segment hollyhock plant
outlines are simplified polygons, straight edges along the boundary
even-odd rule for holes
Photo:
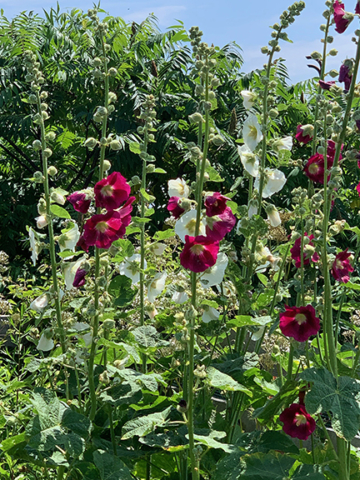
[[[200,282],[203,288],[209,288],[216,285],[220,285],[223,280],[228,263],[228,258],[224,252],[220,252],[217,257],[215,265],[207,270],[202,274],[200,278]]]
[[[96,203],[96,207],[104,208],[108,211],[114,210],[120,207],[123,203],[127,201],[129,197],[131,188],[124,177],[118,172],[113,172],[107,177],[97,183],[94,188],[95,197]]]
[[[196,273],[203,272],[214,265],[215,265],[219,248],[219,242],[215,242],[209,238],[200,235],[195,237],[187,235],[186,234],[184,247],[180,255],[180,263],[184,268]]]
[[[335,28],[336,32],[341,33],[339,34],[344,33],[348,26],[351,22],[353,19],[353,14],[349,13],[344,10],[344,4],[336,0],[334,3],[333,7],[334,11],[334,21],[336,26]]]
[[[204,323],[208,323],[211,321],[218,320],[220,316],[220,313],[213,307],[209,306],[205,306],[203,315],[202,316],[202,320]]]
[[[183,179],[178,178],[175,180],[169,180],[168,183],[168,192],[170,199],[171,197],[188,198],[190,193],[190,189],[186,183]]]
[[[344,91],[347,92],[350,88],[351,83],[352,79],[352,75],[350,75],[351,66],[345,61],[341,66],[339,72],[339,82],[341,83],[345,82],[345,87]]]
[[[32,303],[31,301],[30,308],[33,310],[39,313],[40,313],[45,309],[49,302],[49,298],[47,293],[45,293],[36,298]]]
[[[60,251],[69,250],[73,250],[71,251],[75,252],[75,248],[80,238],[80,234],[79,231],[78,226],[75,222],[72,227],[66,230],[63,230],[62,233],[59,238],[59,243]]]
[[[257,95],[253,92],[246,90],[244,90],[240,92],[240,93],[243,98],[243,104],[246,110],[248,110],[252,108],[255,102],[256,96]]]
[[[141,254],[133,254],[132,256],[126,257],[124,261],[119,266],[119,270],[120,274],[126,276],[132,280],[132,284],[137,284],[140,280],[140,270]],[[144,260],[144,270],[146,270],[147,266],[146,260]]]
[[[231,199],[222,195],[218,192],[215,192],[211,195],[207,195],[205,201],[206,214],[209,218],[210,217],[224,213],[224,212],[226,208],[226,202]]]
[[[241,162],[244,168],[251,176],[256,177],[258,176],[259,172],[260,161],[259,157],[254,154],[248,147],[247,145],[243,145],[238,147],[238,152],[240,156]]]
[[[163,291],[165,287],[166,277],[167,279],[167,274],[164,270],[163,272],[158,272],[151,281],[149,285],[148,286],[148,299],[150,303],[154,302],[156,297],[160,295]]]
[[[73,283],[73,287],[78,288],[84,285],[85,285],[86,282],[85,277],[87,273],[88,272],[84,269],[80,268],[76,271],[75,277]]]
[[[53,333],[51,329],[46,329],[42,334],[37,345],[37,349],[41,351],[48,351],[52,350],[54,346],[54,342],[52,338]]]
[[[310,305],[299,307],[290,307],[285,304],[285,312],[280,312],[280,331],[286,336],[294,338],[297,342],[303,342],[309,339],[313,335],[315,335],[320,329],[320,320],[316,317],[314,308]]]
[[[86,214],[89,208],[91,202],[91,198],[85,193],[81,192],[74,192],[74,193],[68,196],[67,199],[71,204],[75,210],[79,212],[79,213]]]
[[[291,150],[293,146],[293,138],[290,136],[289,136],[279,139],[276,140],[273,145],[274,150],[278,151],[285,150],[291,151]]]
[[[314,128],[312,125],[298,125],[297,128],[297,132],[295,136],[296,139],[301,143],[306,144],[312,141]]]
[[[277,192],[281,191],[286,182],[286,178],[284,173],[278,169],[274,169],[266,168],[264,174],[265,178],[262,195],[263,198],[268,198]],[[254,184],[254,188],[259,191],[260,183],[260,175],[256,177]]]
[[[262,140],[263,136],[260,125],[256,116],[253,114],[248,116],[244,123],[243,128],[243,138],[244,142],[248,148],[252,151],[254,151],[260,141]]]
[[[304,172],[307,177],[314,182],[324,184],[324,170],[325,166],[324,161],[324,155],[317,153],[310,157],[304,168]],[[328,162],[328,168],[332,168],[332,162]],[[329,181],[329,176],[328,179]]]
[[[334,81],[327,81],[319,80],[319,86],[324,90],[330,90],[333,85],[335,85],[336,82]]]
[[[175,225],[175,232],[180,238],[185,243],[185,236],[188,235],[192,236],[195,235],[196,225],[196,220],[197,214],[196,210],[191,210],[186,213],[182,215]],[[200,220],[199,234],[204,236],[206,232],[204,220]]]
[[[280,414],[279,419],[283,424],[283,431],[291,437],[293,438],[297,438],[301,440],[307,440],[310,435],[315,431],[316,427],[316,423],[312,416],[309,414],[307,412],[304,404],[301,403],[297,404],[293,404],[287,408]]]
[[[221,215],[217,215],[210,217],[206,217],[206,234],[211,240],[215,241],[219,241],[223,239],[227,233],[228,233],[232,230],[236,223],[236,218],[231,211],[230,207],[227,207]]]
[[[167,207],[167,209],[175,219],[178,219],[185,211],[185,209],[180,206],[182,198],[174,196],[169,199],[169,201]]]
[[[295,240],[294,246],[290,249],[291,256],[295,263],[296,268],[301,268],[301,237]],[[303,262],[304,266],[310,265],[310,260],[315,263],[319,261],[319,257],[318,253],[314,251],[313,255],[310,255],[303,251]],[[305,240],[305,237],[309,239],[307,245],[314,247],[312,240],[315,236],[311,234],[309,238],[305,232],[304,237]]]
[[[349,258],[353,255],[350,253],[348,253],[348,247],[345,251],[340,252],[336,255],[335,260],[332,266],[331,272],[334,278],[341,283],[345,283],[349,282],[350,278],[350,273],[354,271],[354,268],[350,265]]]

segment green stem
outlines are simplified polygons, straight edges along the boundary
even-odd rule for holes
[[[305,298],[304,277],[304,224],[302,216],[301,217],[301,266],[300,270],[301,282],[301,306],[305,306]]]
[[[108,407],[108,412],[110,431],[111,439],[113,450],[115,457],[117,454],[117,447],[115,434],[113,422],[112,406],[110,404]]]
[[[337,347],[339,332],[339,326],[341,315],[342,308],[344,301],[346,297],[346,292],[345,287],[342,292],[340,300],[339,309],[337,315],[335,327],[335,347]]]
[[[57,476],[56,480],[62,480],[65,472],[65,467],[61,466],[60,466],[58,470]]]
[[[345,440],[341,438],[337,437],[337,448],[339,461],[340,465],[339,474],[339,480],[349,480],[350,478],[350,473],[348,469],[348,442]]]

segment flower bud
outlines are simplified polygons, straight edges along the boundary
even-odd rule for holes
[[[57,170],[55,166],[50,166],[48,169],[48,175],[52,177],[55,177],[58,171]]]
[[[110,114],[114,112],[115,110],[115,106],[113,105],[109,105],[108,108],[108,113]]]
[[[110,146],[111,150],[117,151],[122,149],[121,143],[117,140],[113,140],[110,142]]]
[[[224,144],[225,142],[225,141],[221,135],[215,135],[212,140],[212,143],[216,146],[220,146]]]
[[[200,122],[204,123],[205,121],[203,117],[200,113],[196,112],[188,117],[191,124],[195,123],[199,123]]]
[[[58,204],[63,205],[64,205],[66,200],[64,196],[59,193],[55,191],[53,191],[50,197],[52,201]]]
[[[274,108],[273,108],[269,110],[269,114],[270,118],[271,118],[275,119],[279,114],[278,110]]]
[[[42,173],[43,172],[37,171],[34,174],[34,181],[37,183],[42,183],[44,181],[44,177]]]
[[[105,287],[107,282],[107,281],[106,277],[102,276],[96,279],[96,285],[100,287]]]
[[[185,319],[190,322],[193,321],[195,321],[199,314],[198,313],[196,309],[191,305],[185,312]]]
[[[99,57],[95,57],[93,60],[93,65],[96,67],[98,67],[102,65],[102,62],[100,58]]]
[[[266,54],[270,53],[269,52],[269,50],[267,46],[265,46],[261,48],[261,53]]]
[[[53,153],[51,149],[50,148],[46,148],[45,150],[44,148],[43,154],[45,158],[49,158],[52,154]]]
[[[139,176],[133,176],[131,179],[132,185],[137,185],[141,184],[141,178],[140,180]]]
[[[97,144],[98,143],[96,139],[92,137],[91,137],[87,139],[84,144],[89,150],[93,150]]]
[[[33,141],[32,145],[35,151],[37,151],[41,149],[42,148],[42,144],[40,140],[36,140],[34,141]]]
[[[103,162],[103,167],[105,172],[109,170],[111,167],[111,163],[110,161],[105,159]]]
[[[56,133],[52,131],[51,131],[47,133],[45,137],[47,141],[54,141],[56,137]]]
[[[46,202],[44,198],[40,198],[40,199],[37,206],[37,210],[39,214],[40,215],[45,215],[46,213]]]
[[[110,68],[108,72],[110,76],[115,77],[116,77],[116,76],[118,72],[116,68],[112,67],[113,68]]]
[[[36,224],[38,229],[42,229],[46,227],[48,224],[48,220],[46,216],[47,215],[42,215],[36,218]]]
[[[109,330],[115,327],[115,321],[112,319],[108,318],[104,320],[103,325],[104,328]]]

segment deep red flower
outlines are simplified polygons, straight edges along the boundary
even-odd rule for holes
[[[331,168],[333,164],[335,156],[336,150],[336,143],[332,140],[328,140],[327,147],[328,169],[329,168]],[[339,160],[339,162],[343,158],[340,151]],[[342,143],[341,147],[341,151],[342,151],[344,146]]]
[[[308,135],[304,135],[303,131],[303,127],[302,125],[298,125],[297,128],[297,132],[295,136],[296,139],[300,142],[304,144],[306,144],[310,142],[313,138],[312,136]]]
[[[223,239],[227,233],[228,233],[232,230],[236,223],[236,218],[231,211],[230,207],[226,207],[224,211],[221,215],[217,215],[210,217],[206,217],[206,233],[207,237],[213,241],[219,241]]]
[[[280,329],[285,336],[291,337],[300,342],[304,342],[311,336],[316,334],[320,328],[320,320],[315,315],[315,309],[310,305],[303,307],[290,307],[286,305],[285,306],[286,311],[280,313]]]
[[[357,129],[358,129],[359,132],[360,130],[360,119],[355,121]]]
[[[314,432],[316,427],[316,423],[312,416],[307,413],[305,406],[302,404],[292,404],[281,413],[279,417],[280,421],[283,422],[283,431],[287,434],[293,438],[297,438],[301,440],[306,440]]]
[[[326,90],[330,90],[330,88],[337,82],[333,81],[327,81],[319,80],[319,85],[322,89]]]
[[[208,196],[206,197],[205,202],[206,214],[208,217],[212,217],[216,215],[220,215],[223,214],[226,208],[226,203],[229,199],[229,198],[222,195],[218,192],[216,192],[212,194],[214,195]]]
[[[89,208],[91,201],[92,200],[86,197],[88,196],[84,193],[78,192],[74,192],[74,193],[68,196],[67,199],[72,205],[75,210],[83,214],[86,214]]]
[[[314,182],[318,182],[319,183],[324,184],[324,155],[317,153],[310,157],[307,163],[304,168],[304,172],[307,177]],[[332,165],[328,165],[328,168],[331,168]]]
[[[345,63],[343,63],[340,68],[339,73],[339,82],[342,83],[344,82],[345,84],[345,92],[347,92],[350,88],[351,83],[352,79],[352,75],[350,75],[350,67]]]
[[[360,182],[356,187],[356,189],[360,197]]]
[[[167,209],[175,219],[178,219],[182,213],[186,212],[185,211],[180,205],[182,199],[179,197],[174,196],[169,199],[169,201],[167,207]]]
[[[348,260],[352,253],[348,253],[348,247],[346,250],[338,253],[333,264],[331,271],[332,274],[335,279],[336,280],[343,283],[347,283],[350,279],[349,274],[354,271],[354,269]]]
[[[336,25],[335,30],[340,34],[344,32],[347,28],[351,21],[350,19],[345,18],[345,15],[344,4],[336,0],[333,7],[334,9],[334,20]]]
[[[355,9],[355,13],[360,15],[360,0],[357,0],[356,6]]]
[[[82,286],[86,283],[85,278],[85,277],[87,273],[85,269],[83,269],[79,268],[76,273],[75,276],[73,283],[73,287],[78,288]]]
[[[131,188],[124,177],[118,172],[113,172],[112,174],[95,184],[94,190],[96,202],[96,207],[105,208],[109,211],[115,210],[129,198]]]
[[[82,249],[86,252],[90,251],[89,250],[89,244],[88,246],[85,240],[84,235],[81,235],[78,241],[76,246],[80,247]]]
[[[291,249],[290,252],[293,260],[295,260],[295,264],[296,268],[301,268],[301,237],[295,241],[294,245]],[[314,253],[311,257],[307,257],[305,252],[303,254],[304,258],[303,262],[304,266],[305,266],[309,265],[310,261],[311,260],[316,263],[319,259],[319,255],[315,251]],[[314,237],[314,234],[309,237],[308,237],[306,233],[305,232],[304,237],[309,238],[309,239],[310,241],[307,245],[314,246],[313,242],[311,241]]]
[[[219,248],[219,242],[215,242],[207,237],[201,236],[193,237],[186,235],[185,238],[185,244],[180,256],[180,262],[183,267],[193,272],[197,273],[202,272],[215,265]]]
[[[87,246],[92,246],[94,245],[99,248],[108,249],[114,241],[120,238],[125,234],[124,230],[119,212],[115,211],[111,211],[103,215],[101,214],[92,216],[85,224],[83,236]]]

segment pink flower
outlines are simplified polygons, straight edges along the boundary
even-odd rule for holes
[[[182,199],[179,197],[174,196],[169,199],[169,201],[167,207],[167,209],[175,219],[178,219],[182,213],[186,212],[185,211],[180,205]]]
[[[86,214],[89,208],[91,201],[91,199],[86,197],[88,196],[84,193],[78,192],[74,192],[74,193],[68,196],[67,199],[72,205],[75,210],[83,214]]]
[[[329,168],[331,168],[333,164],[335,156],[336,150],[336,143],[332,140],[328,140],[327,147],[328,169]],[[339,156],[339,161],[342,160],[343,156],[342,158],[341,152]],[[343,150],[343,146],[344,146],[342,143],[341,147],[341,151]]]
[[[345,63],[343,63],[340,68],[339,73],[339,81],[340,83],[344,82],[345,84],[345,92],[347,92],[350,88],[352,79],[352,75],[350,75],[350,66]]]
[[[301,143],[306,144],[310,142],[313,138],[311,135],[304,135],[303,128],[303,126],[302,125],[298,125],[297,128],[297,132],[295,136],[296,139]]]
[[[280,313],[280,331],[286,336],[294,338],[297,342],[303,342],[309,339],[311,335],[316,335],[320,328],[320,320],[315,315],[315,309],[310,305],[303,307],[290,307],[285,304],[285,312]]]
[[[217,215],[210,217],[206,217],[206,233],[207,237],[213,241],[219,241],[223,239],[227,233],[228,233],[232,230],[236,223],[236,218],[231,211],[230,207],[226,207],[224,211],[221,215]]]
[[[328,81],[328,82],[321,80],[319,80],[319,85],[322,89],[326,90],[330,90],[330,88],[337,82],[333,81]]]
[[[356,187],[356,189],[360,197],[360,182]]]
[[[318,182],[319,183],[324,184],[324,155],[317,153],[310,157],[307,163],[304,168],[304,172],[307,177],[314,182]],[[332,165],[328,165],[328,168],[331,168]]]
[[[85,269],[83,269],[79,268],[76,272],[75,277],[73,283],[73,287],[78,288],[82,286],[86,283],[85,278],[85,277],[87,273]]]
[[[345,17],[346,12],[345,12],[344,8],[344,4],[339,2],[340,1],[336,0],[334,3],[334,19],[336,26],[335,30],[340,34],[344,32],[347,28],[351,21],[351,19]]]
[[[336,280],[343,283],[347,283],[350,279],[349,274],[355,270],[351,265],[348,259],[352,255],[348,251],[347,247],[346,250],[338,253],[333,264],[331,271],[332,274],[335,279]]]
[[[360,0],[357,0],[356,6],[355,9],[355,13],[360,15]]]
[[[223,214],[226,208],[226,203],[229,199],[229,198],[222,195],[218,192],[216,192],[212,194],[214,195],[208,196],[206,197],[205,202],[206,214],[208,217],[212,217],[216,215],[220,215]]]
[[[183,250],[180,255],[180,262],[183,267],[193,272],[197,273],[202,272],[215,265],[219,248],[219,242],[215,242],[207,237],[201,236],[193,237],[186,235],[185,238],[185,244]]]
[[[305,406],[306,405],[300,404],[292,404],[281,413],[279,417],[280,421],[283,422],[283,431],[287,434],[293,438],[297,438],[301,440],[306,440],[314,432],[316,427],[316,423],[312,416],[307,413]]]
[[[81,235],[76,245],[78,247],[79,247],[86,252],[90,251],[89,250],[89,244],[88,246],[85,240],[84,235]]]
[[[295,241],[294,245],[290,250],[293,261],[294,259],[296,268],[300,268],[301,266],[301,237]],[[303,253],[304,260],[303,261],[304,266],[308,266],[310,262],[310,258],[315,264],[319,259],[319,255],[315,251],[311,258],[308,256],[306,256],[306,253]],[[309,237],[308,237],[306,233],[305,232],[304,237],[309,238],[309,239],[310,241],[307,245],[314,246],[313,242],[311,241],[314,237],[314,234]]]
[[[106,210],[111,211],[119,208],[122,203],[126,201],[129,197],[130,191],[131,189],[125,178],[118,172],[113,172],[112,174],[100,181],[95,185],[94,190],[96,202],[96,206],[102,208],[106,208]]]

